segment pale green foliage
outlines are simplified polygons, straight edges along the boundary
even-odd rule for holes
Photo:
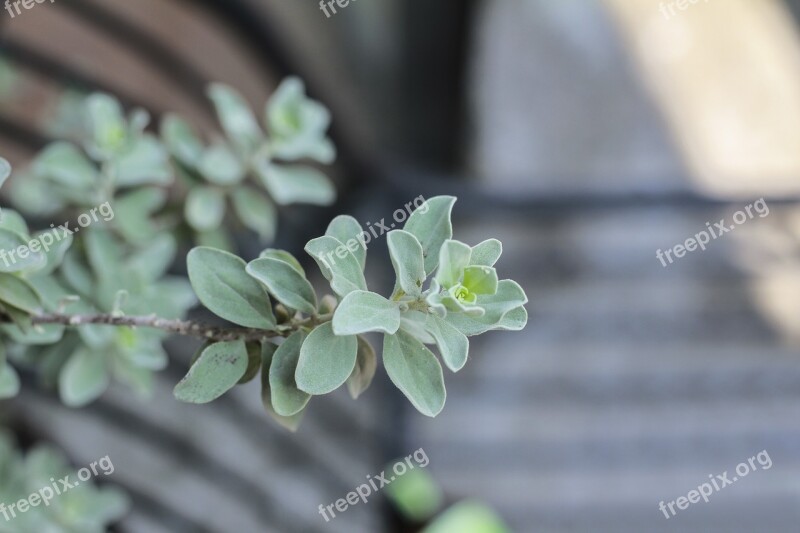
[[[18,513],[11,521],[0,520],[0,533],[61,533],[106,531],[107,527],[124,516],[130,507],[129,498],[118,489],[107,486],[99,487],[89,479],[54,497],[45,505],[30,506],[25,513]],[[7,505],[28,497],[46,487],[52,487],[52,479],[60,479],[69,474],[71,484],[76,484],[76,469],[72,469],[60,453],[48,446],[37,446],[23,455],[10,435],[0,430],[0,501]],[[105,471],[98,470],[102,478]]]

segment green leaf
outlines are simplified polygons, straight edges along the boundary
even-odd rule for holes
[[[475,502],[466,501],[454,505],[430,525],[424,529],[421,533],[511,533],[511,531],[494,512],[482,504]]]
[[[374,377],[377,366],[377,357],[374,349],[369,342],[359,335],[357,338],[358,346],[356,364],[350,376],[347,380],[347,388],[352,398],[356,399],[368,389]]]
[[[208,93],[215,107],[218,117],[223,128],[229,138],[243,154],[249,154],[258,147],[263,138],[263,134],[252,111],[240,93],[226,85],[216,83],[209,86]]]
[[[186,375],[175,387],[174,394],[177,399],[189,403],[202,404],[210,402],[218,398],[237,384],[247,371],[248,363],[248,354],[243,340],[227,342],[221,342],[210,345],[205,349]]]
[[[33,252],[28,246],[28,242],[25,237],[17,233],[4,229],[0,228],[0,273],[30,271],[34,271],[39,270],[46,265],[47,260],[44,254],[40,252]]]
[[[397,285],[407,294],[415,297],[421,295],[421,290],[426,277],[422,246],[414,235],[401,229],[389,232],[387,239],[391,259],[397,278]]]
[[[201,232],[215,230],[221,226],[225,213],[225,197],[222,191],[214,187],[201,186],[191,189],[188,195],[185,206],[185,216],[188,223],[196,230]]]
[[[277,350],[274,354],[271,366],[269,370],[269,382],[271,389],[271,401],[276,413],[281,416],[288,417],[295,415],[303,410],[310,400],[311,395],[299,389],[295,380],[295,374],[297,369],[302,347],[305,340],[305,333],[298,331],[291,335],[286,340]]]
[[[366,245],[361,237],[363,230],[362,226],[353,217],[346,215],[340,215],[333,219],[329,225],[325,234],[335,238],[346,246],[353,254],[360,263],[362,271],[365,269],[367,253]]]
[[[417,310],[408,310],[401,313],[401,329],[408,333],[424,344],[433,344],[436,342],[432,335],[427,331],[428,314]]]
[[[33,166],[34,172],[39,175],[68,187],[87,189],[97,186],[98,171],[94,164],[75,146],[67,142],[57,142],[49,145],[44,150],[36,159]]]
[[[434,338],[438,347],[443,360],[448,368],[453,372],[457,372],[464,367],[467,361],[469,348],[469,341],[466,336],[453,326],[440,317],[434,314],[429,314],[427,317],[426,329]]]
[[[472,248],[470,265],[492,267],[498,261],[502,254],[502,243],[496,239],[489,239],[480,243]]]
[[[441,365],[433,353],[429,350],[419,341],[401,329],[396,335],[388,335],[384,336],[383,358],[385,368],[390,379],[410,401],[418,411],[427,416],[434,417],[440,413],[444,406],[446,398],[446,393]]]
[[[469,264],[471,252],[471,248],[465,244],[458,241],[450,240],[446,240],[442,245],[440,250],[438,271],[435,278],[440,285],[448,289],[456,285],[460,282],[461,276],[464,270]]]
[[[0,210],[0,229],[5,229],[22,236],[26,236],[30,233],[27,224],[22,216],[16,211],[9,209]]]
[[[240,258],[230,253],[210,248],[197,247],[190,251],[187,257],[187,264],[190,281],[199,299],[207,308],[220,317],[242,326],[266,329],[274,329],[275,321],[267,291],[246,272],[246,263]]]
[[[118,186],[127,187],[146,184],[169,185],[172,181],[173,177],[167,152],[154,136],[147,134],[138,139],[114,160],[115,182]]]
[[[92,148],[93,156],[99,159],[107,159],[124,147],[128,139],[128,134],[126,120],[120,103],[113,97],[107,94],[99,93],[94,93],[87,98],[85,103],[88,117],[88,123],[93,142]]]
[[[290,253],[286,251],[277,249],[266,249],[260,253],[259,258],[271,258],[280,260],[285,262],[294,268],[305,278],[306,274],[300,262]]]
[[[37,276],[45,276],[51,274],[62,264],[65,255],[73,243],[73,235],[68,235],[64,236],[62,231],[58,229],[53,229],[33,234],[33,240],[41,249],[46,258],[46,266],[42,269],[36,272]]]
[[[234,209],[238,217],[246,227],[256,232],[263,241],[273,241],[276,234],[278,213],[273,203],[259,191],[249,187],[239,187],[233,190],[232,197]]]
[[[223,186],[230,185],[234,185],[242,181],[245,176],[245,169],[238,157],[224,144],[216,144],[205,151],[199,161],[199,170],[203,176],[211,182]]]
[[[316,313],[316,295],[312,286],[293,266],[279,259],[263,258],[252,261],[247,265],[246,272],[251,276],[265,285],[270,293],[280,302],[293,309],[312,315]]]
[[[520,306],[513,309],[504,315],[500,322],[495,325],[494,329],[510,331],[521,331],[527,325],[528,317],[527,311],[524,306]]]
[[[31,314],[37,313],[41,307],[41,301],[39,296],[33,287],[26,281],[13,275],[4,273],[0,273],[0,302],[3,302]]]
[[[366,282],[358,260],[341,242],[331,236],[324,236],[309,241],[305,247],[305,251],[316,261],[320,269],[336,294],[343,297],[355,290],[367,290]]]
[[[331,180],[326,175],[312,167],[302,166],[285,166],[273,164],[263,159],[255,165],[255,170],[263,184],[278,205],[289,205],[299,203],[312,205],[327,206],[333,204],[336,198],[336,190]]]
[[[161,123],[160,134],[166,146],[176,159],[190,168],[195,168],[198,164],[203,152],[203,145],[189,124],[177,115],[169,113],[164,118]]]
[[[285,160],[296,160],[304,158],[310,158],[325,164],[334,161],[336,153],[334,146],[324,135],[331,121],[330,113],[323,105],[306,97],[304,85],[301,80],[295,77],[289,77],[283,81],[268,102],[266,112],[266,122],[272,135],[270,148],[275,157]]]
[[[101,352],[95,352],[84,348],[76,351],[62,369],[59,375],[59,391],[62,402],[69,407],[82,407],[93,401],[103,394],[109,385],[109,377],[105,359]]]
[[[114,206],[115,224],[116,229],[129,241],[136,244],[143,244],[154,238],[157,232],[151,216],[165,205],[168,196],[164,189],[153,187],[142,187],[134,190],[117,199]]]
[[[287,417],[279,415],[275,410],[272,401],[272,390],[270,384],[270,371],[277,347],[273,343],[265,342],[262,346],[262,358],[261,381],[262,387],[261,392],[262,402],[266,411],[282,426],[293,432],[297,430],[304,413],[304,410],[294,415]]]
[[[356,336],[338,336],[334,334],[331,323],[327,322],[315,328],[302,345],[295,378],[299,389],[313,395],[322,395],[333,391],[345,383],[352,373],[356,363],[358,344]]]
[[[248,364],[247,369],[243,377],[240,379],[239,384],[246,384],[253,380],[260,371],[262,363],[262,348],[260,342],[247,342],[246,347],[248,355]]]
[[[7,363],[3,363],[0,367],[0,400],[12,398],[18,394],[20,389],[20,380],[15,370]]]
[[[332,322],[333,332],[338,336],[355,335],[370,332],[381,332],[391,334],[395,334],[400,326],[400,305],[396,302],[392,302],[375,293],[364,291],[355,291],[348,294],[341,302],[335,312]]]
[[[484,266],[471,266],[464,269],[464,275],[462,284],[473,293],[479,295],[484,294],[488,295],[493,294],[497,291],[498,283],[498,277],[495,268]]]
[[[425,272],[432,273],[439,264],[439,250],[445,241],[452,238],[452,231],[451,214],[456,198],[449,196],[438,196],[428,200],[412,213],[405,225],[404,230],[414,235],[422,245],[425,262]]]
[[[139,280],[149,281],[155,281],[164,276],[174,260],[177,248],[177,244],[173,235],[169,233],[162,233],[152,239],[135,252],[129,259],[127,265],[127,269],[135,274]]]

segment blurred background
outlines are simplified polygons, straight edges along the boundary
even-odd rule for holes
[[[175,360],[159,377],[155,398],[145,403],[117,385],[88,409],[70,410],[33,384],[2,410],[25,444],[43,439],[59,445],[78,466],[108,454],[117,468],[111,480],[132,494],[134,509],[114,530],[132,532],[349,532],[415,531],[382,499],[354,507],[326,524],[317,509],[342,497],[393,459],[423,448],[449,503],[467,498],[483,501],[515,532],[797,531],[800,515],[800,217],[800,0],[353,0],[328,18],[314,0],[55,0],[15,16],[0,12],[0,153],[21,168],[68,124],[78,96],[99,88],[155,114],[178,111],[208,134],[216,125],[204,88],[212,80],[238,87],[257,110],[282,78],[293,73],[305,79],[311,95],[332,108],[339,158],[333,171],[341,197],[334,207],[283,211],[278,246],[302,255],[304,240],[322,233],[334,215],[348,212],[364,224],[386,218],[419,195],[454,194],[456,238],[473,244],[494,236],[505,242],[500,277],[517,279],[529,295],[529,326],[521,333],[492,332],[472,342],[471,361],[458,375],[446,374],[449,401],[440,417],[430,420],[414,411],[379,368],[376,384],[356,403],[342,392],[314,402],[297,435],[279,428],[263,413],[257,385],[247,385],[203,409],[176,403],[171,394],[195,347],[183,339],[169,343]],[[771,211],[665,268],[655,251],[669,249],[763,196]],[[667,520],[658,507],[766,449],[775,466],[758,471]],[[370,282],[387,289],[390,270],[383,239],[370,247]]]

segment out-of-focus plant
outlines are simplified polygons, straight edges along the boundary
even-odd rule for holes
[[[102,532],[125,515],[130,507],[129,498],[121,491],[109,486],[98,487],[91,480],[75,483],[74,471],[61,453],[49,446],[40,445],[24,454],[19,450],[10,434],[0,430],[0,501],[4,515],[0,515],[0,533],[49,533]],[[9,509],[9,506],[53,486],[53,479],[60,479],[70,475],[72,488],[56,495],[51,488],[50,493],[55,495],[45,505],[40,496],[36,505],[26,506],[24,513],[18,509]]]

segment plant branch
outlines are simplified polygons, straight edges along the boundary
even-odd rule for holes
[[[154,315],[146,316],[118,316],[110,314],[80,315],[70,315],[54,313],[31,315],[32,323],[36,325],[56,324],[65,326],[98,325],[139,327],[159,329],[170,333],[193,337],[220,342],[239,340],[252,341],[261,341],[282,336],[295,328],[291,327],[278,331],[273,331],[254,328],[228,327],[220,327],[192,321],[164,319]],[[10,318],[0,313],[0,322],[10,322]]]

